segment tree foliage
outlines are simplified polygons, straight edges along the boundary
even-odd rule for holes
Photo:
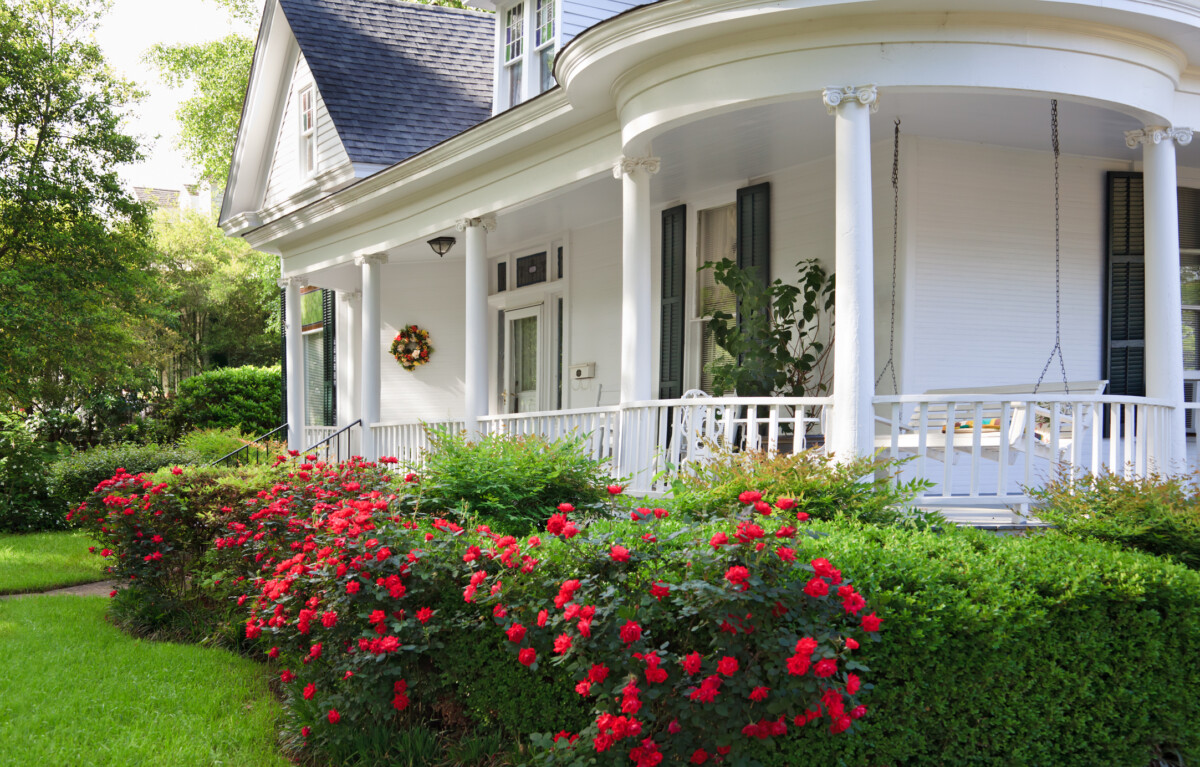
[[[122,119],[139,95],[131,83],[114,76],[90,36],[103,6],[94,0],[0,0],[0,399],[24,409],[59,403],[81,390],[110,385],[129,376],[137,366],[141,338],[137,328],[154,319],[154,284],[143,270],[150,256],[145,242],[146,210],[123,188],[115,169],[141,158],[136,140],[122,131]]]

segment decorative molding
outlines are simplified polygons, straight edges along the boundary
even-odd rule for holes
[[[388,263],[388,254],[384,253],[373,253],[375,254],[356,255],[354,260],[356,266],[371,265],[382,265]]]
[[[1183,127],[1175,128],[1163,126],[1147,126],[1146,128],[1128,131],[1124,133],[1127,147],[1132,149],[1145,144],[1158,144],[1165,140],[1172,140],[1182,147],[1191,143],[1193,135],[1192,129]]]
[[[350,291],[337,291],[338,298],[344,301],[352,306],[358,303],[361,299],[361,290],[354,290]]]
[[[284,277],[277,280],[278,287],[286,289],[294,283],[299,288],[304,288],[309,286],[308,279],[303,277]]]
[[[496,226],[496,218],[492,215],[486,215],[481,217],[462,218],[456,221],[455,225],[455,229],[461,232],[471,227],[483,227],[487,233],[495,230]]]
[[[853,86],[828,87],[823,90],[823,100],[826,106],[828,114],[833,115],[841,105],[852,100],[870,108],[871,112],[878,112],[878,97],[876,85]]]
[[[614,178],[620,179],[624,175],[628,174],[641,169],[650,175],[658,174],[661,166],[661,161],[659,157],[631,157],[623,156],[614,164],[613,171]]]

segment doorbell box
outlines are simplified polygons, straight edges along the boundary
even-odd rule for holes
[[[573,380],[593,379],[595,375],[595,363],[585,363],[583,364],[572,365],[569,369],[569,378]]]

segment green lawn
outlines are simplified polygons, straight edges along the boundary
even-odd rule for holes
[[[0,766],[133,765],[284,767],[290,763],[278,754],[274,729],[280,706],[267,688],[264,667],[223,650],[132,639],[105,622],[106,599],[100,597],[44,596],[0,601]]]
[[[0,594],[32,592],[104,580],[103,561],[99,556],[89,553],[90,538],[79,532],[53,532],[55,533],[13,534],[0,535]]]

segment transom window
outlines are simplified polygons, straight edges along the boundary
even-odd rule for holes
[[[316,114],[315,91],[312,85],[308,85],[301,89],[299,93],[300,141],[300,161],[302,173],[306,176],[313,174],[316,170],[317,163],[316,134]]]
[[[558,44],[557,0],[517,0],[506,8],[501,3],[500,18],[503,23],[499,40],[496,105],[498,111],[514,106],[554,86],[553,66]]]

